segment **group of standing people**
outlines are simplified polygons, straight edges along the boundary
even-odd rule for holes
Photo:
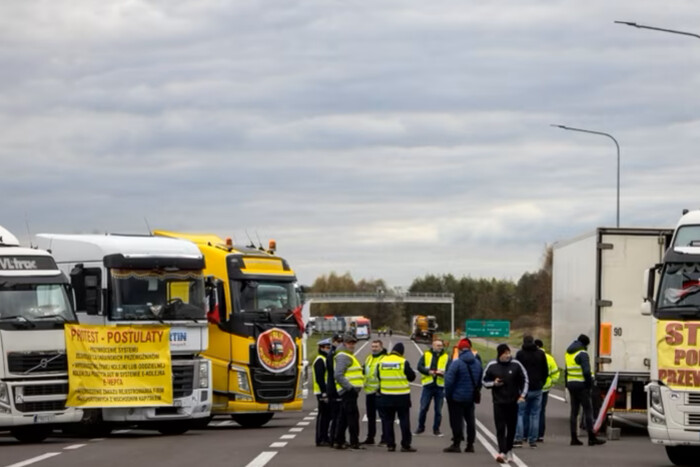
[[[558,381],[560,371],[553,357],[544,350],[542,341],[526,335],[514,359],[508,344],[497,345],[497,357],[483,369],[481,359],[468,338],[462,338],[449,356],[442,341],[436,339],[416,364],[422,387],[418,425],[414,435],[425,433],[427,417],[431,404],[434,408],[432,434],[441,438],[442,405],[446,401],[453,441],[444,452],[461,452],[461,443],[466,441],[464,452],[473,452],[476,435],[475,404],[479,403],[482,386],[492,391],[493,410],[499,453],[496,458],[499,463],[513,461],[513,448],[522,446],[525,440],[533,449],[544,440],[547,402],[550,388]],[[416,379],[416,374],[404,356],[403,342],[396,343],[389,354],[380,340],[371,341],[371,351],[362,365],[354,355],[357,340],[353,335],[337,336],[319,341],[319,353],[313,363],[313,386],[318,402],[318,415],[316,425],[316,445],[344,449],[364,449],[364,445],[373,445],[377,436],[376,423],[377,415],[382,422],[379,443],[390,451],[396,451],[394,423],[398,417],[401,433],[401,452],[414,452],[410,422],[410,383]],[[590,341],[583,333],[568,347],[566,357],[566,385],[571,397],[571,445],[582,445],[577,436],[576,420],[582,407],[590,446],[605,443],[593,433],[593,415],[590,392],[593,385],[593,375],[586,349]],[[366,392],[367,438],[360,443],[358,398],[361,390]]]

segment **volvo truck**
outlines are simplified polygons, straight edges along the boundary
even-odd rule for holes
[[[209,318],[209,347],[205,354],[212,362],[214,399],[212,409],[213,414],[230,415],[234,421],[245,427],[259,427],[271,420],[276,412],[301,411],[304,394],[304,328],[301,303],[294,272],[286,261],[275,254],[275,245],[273,241],[267,250],[260,247],[234,245],[231,240],[208,234],[199,235],[155,230],[154,235],[186,239],[196,244],[206,258],[205,273],[217,278],[218,308]]]
[[[84,409],[83,425],[88,431],[104,433],[119,425],[127,425],[156,430],[164,434],[182,434],[190,429],[205,426],[210,416],[212,400],[210,362],[202,356],[208,345],[205,280],[203,273],[205,263],[204,258],[197,248],[189,242],[150,236],[109,234],[103,235],[82,235],[38,234],[38,244],[52,252],[60,268],[70,275],[80,323],[106,326],[169,325],[173,400],[171,406],[145,407],[108,407]]]
[[[651,380],[647,387],[649,409],[647,413],[649,435],[652,442],[664,446],[669,459],[676,465],[696,465],[700,456],[700,343],[699,339],[700,321],[700,211],[684,212],[676,227],[671,245],[661,262],[648,269],[645,278],[642,314],[650,317],[647,331],[651,341]]]
[[[552,296],[552,353],[561,369],[566,367],[564,359],[567,347],[581,334],[589,336],[591,342],[588,348],[597,388],[605,395],[615,375],[619,375],[615,411],[642,412],[646,411],[646,395],[643,389],[650,379],[652,343],[648,330],[651,320],[642,318],[639,313],[640,298],[644,293],[640,279],[648,267],[661,259],[673,233],[672,229],[654,228],[598,228],[593,231],[570,240],[555,243],[553,247]]]
[[[54,429],[66,424],[78,422],[82,416],[82,410],[66,406],[68,391],[68,373],[64,334],[64,323],[78,322],[70,298],[70,286],[67,276],[61,272],[48,252],[30,248],[22,248],[15,236],[0,226],[0,353],[0,430],[9,430],[14,437],[23,442],[39,442],[49,436]]]

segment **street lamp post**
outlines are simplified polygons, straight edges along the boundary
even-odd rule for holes
[[[700,39],[700,35],[693,33],[688,32],[669,29],[645,25],[640,25],[634,22],[620,21],[614,21],[614,23],[619,24],[625,25],[641,29],[647,29],[657,31],[670,33],[689,36],[694,37]]]
[[[610,138],[615,144],[617,152],[617,194],[616,199],[617,203],[616,218],[616,225],[619,229],[620,223],[620,147],[618,141],[611,135],[607,133],[603,132],[571,127],[563,125],[555,124],[550,125],[564,130],[580,132],[604,136]]]

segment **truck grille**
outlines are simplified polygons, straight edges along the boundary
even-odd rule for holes
[[[14,373],[22,374],[30,372],[33,373],[63,373],[67,372],[67,358],[65,353],[53,352],[12,352],[7,355],[9,372]]]
[[[61,411],[65,410],[65,400],[60,400],[58,401],[40,401],[34,402],[16,403],[15,406],[18,411],[23,412],[42,412]]]
[[[700,426],[700,413],[687,413],[686,416],[686,425],[689,426]]]
[[[692,393],[687,393],[687,405],[700,405],[700,393],[690,392]]]
[[[23,392],[25,396],[33,396],[56,395],[66,395],[69,389],[68,384],[49,384],[45,385],[31,385],[23,386]]]
[[[280,403],[294,401],[296,386],[296,369],[290,373],[274,374],[267,371],[261,368],[251,368],[253,389],[255,395],[256,401],[267,403]]]
[[[194,365],[172,365],[173,389],[173,398],[180,398],[188,396],[193,393],[194,381]]]

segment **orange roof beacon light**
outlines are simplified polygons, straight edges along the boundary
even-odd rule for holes
[[[225,240],[225,243],[227,247],[232,248],[233,246],[233,242],[231,237],[227,237]]]
[[[269,242],[268,250],[270,253],[274,253],[276,250],[276,242],[274,239],[270,239]]]

